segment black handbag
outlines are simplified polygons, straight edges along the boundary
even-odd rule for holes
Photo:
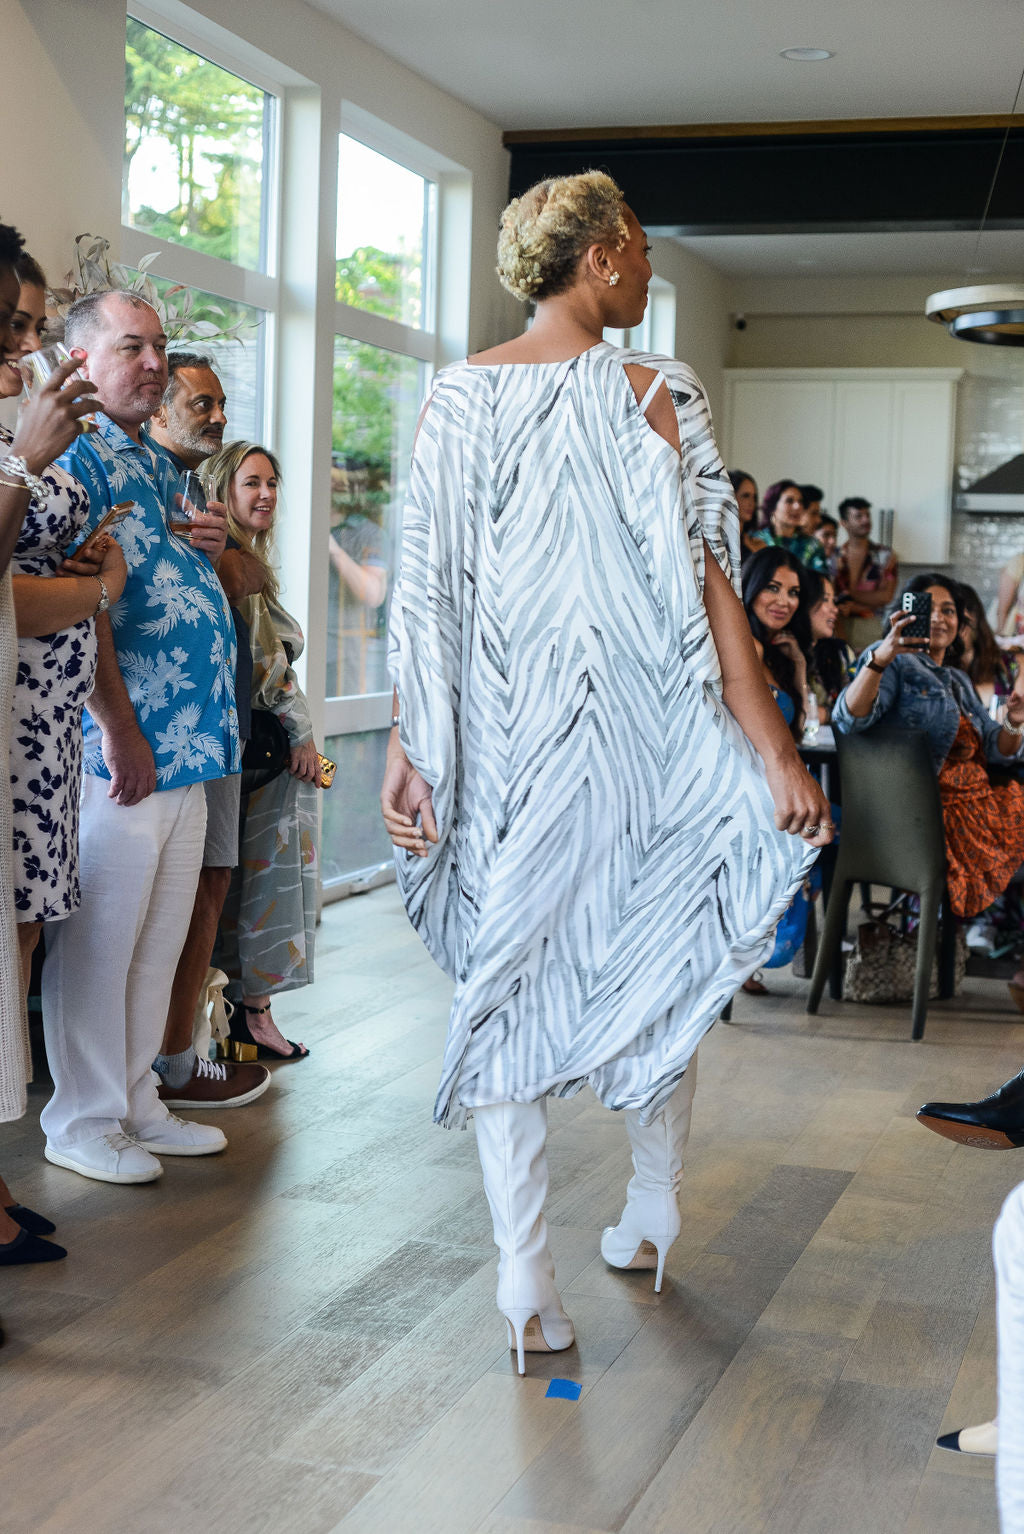
[[[267,785],[283,772],[289,763],[291,747],[288,734],[276,715],[268,710],[256,708],[252,710],[250,735],[245,744],[242,757],[241,794],[247,795]]]

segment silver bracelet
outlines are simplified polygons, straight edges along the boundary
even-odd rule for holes
[[[398,727],[400,723],[400,719],[397,714],[392,717],[391,722],[391,728]]]
[[[24,458],[14,454],[8,454],[0,459],[0,469],[13,474],[22,479],[26,487],[30,492],[33,500],[39,499],[45,502],[48,496],[48,490],[45,480],[41,477],[31,473]]]
[[[1000,728],[1012,736],[1019,738],[1024,737],[1024,723],[1019,726],[1015,726],[1007,719],[1002,722]]]

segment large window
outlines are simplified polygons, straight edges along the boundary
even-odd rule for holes
[[[265,193],[265,175],[270,165],[275,99],[261,89],[129,16],[126,40],[125,129],[121,216],[126,225],[249,269],[266,270],[271,199]]]
[[[434,356],[434,263],[436,186],[431,180],[343,133],[340,138],[336,270],[336,337],[335,342],[327,682],[328,697],[364,696],[388,690],[383,650],[386,607],[397,559],[400,517],[416,420]]]
[[[341,303],[416,327],[430,329],[433,322],[432,251],[436,184],[343,133],[339,145],[339,192],[336,251],[336,297]]]
[[[125,116],[122,189],[122,251],[128,269],[145,261],[149,283],[145,294],[164,312],[171,348],[198,349],[210,354],[226,391],[229,436],[259,438],[267,433],[273,323],[277,305],[275,221],[276,217],[278,99],[270,89],[191,49],[137,18],[127,17],[125,65]]]
[[[335,338],[332,450],[327,690],[328,696],[355,696],[385,692],[388,687],[385,648],[386,604],[398,555],[399,513],[428,368],[421,360],[341,336]]]
[[[336,262],[336,290],[326,682],[329,750],[345,767],[346,803],[373,806],[365,817],[324,815],[322,865],[327,886],[390,860],[390,847],[375,809],[386,734],[371,729],[390,690],[386,666],[387,607],[399,556],[401,514],[417,418],[437,356],[436,315],[437,182],[428,175],[345,133],[340,136]]]

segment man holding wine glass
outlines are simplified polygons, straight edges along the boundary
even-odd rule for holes
[[[96,431],[78,438],[61,461],[87,488],[91,505],[89,531],[111,506],[129,501],[132,508],[116,530],[129,573],[121,598],[97,619],[98,659],[96,682],[84,719],[85,771],[81,809],[81,907],[57,927],[49,946],[42,983],[47,1050],[54,1077],[54,1094],[41,1115],[48,1161],[94,1179],[119,1183],[149,1182],[162,1175],[161,1155],[208,1155],[227,1143],[218,1128],[177,1120],[159,1098],[152,1063],[159,1047],[175,970],[191,917],[203,852],[206,822],[205,781],[239,771],[240,753],[234,694],[235,639],[229,604],[214,567],[226,548],[226,509],[213,502],[193,518],[187,538],[172,532],[177,478],[169,461],[144,441],[141,428],[159,408],[167,381],[166,338],[156,311],[132,292],[90,294],[74,303],[66,318],[65,342],[104,402]]]
[[[241,776],[235,773],[204,781],[207,821],[203,859],[191,919],[171,990],[163,1039],[153,1067],[161,1077],[159,1096],[171,1108],[239,1107],[256,1099],[270,1084],[269,1068],[255,1063],[212,1062],[198,1057],[193,1046],[193,1023],[198,1003],[206,996],[207,976],[220,917],[238,858]],[[224,390],[209,358],[194,352],[171,352],[167,358],[168,380],[161,404],[143,430],[143,438],[178,471],[171,529],[188,534],[192,522],[179,514],[205,507],[207,490],[200,468],[204,459],[221,448],[226,423]],[[247,626],[238,605],[261,590],[265,575],[259,561],[231,541],[217,563],[217,573],[230,603],[236,636],[235,703],[242,745],[249,737],[252,659]]]

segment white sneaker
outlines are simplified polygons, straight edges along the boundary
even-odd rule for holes
[[[46,1159],[52,1163],[99,1181],[123,1184],[143,1183],[155,1180],[163,1175],[164,1169],[160,1162],[147,1150],[124,1134],[118,1131],[79,1143],[64,1151],[59,1151],[47,1143],[44,1152]]]
[[[169,1114],[166,1120],[141,1131],[131,1131],[129,1137],[135,1146],[155,1155],[199,1156],[217,1153],[226,1148],[227,1140],[222,1131],[215,1127],[193,1122],[187,1122],[174,1115]]]

